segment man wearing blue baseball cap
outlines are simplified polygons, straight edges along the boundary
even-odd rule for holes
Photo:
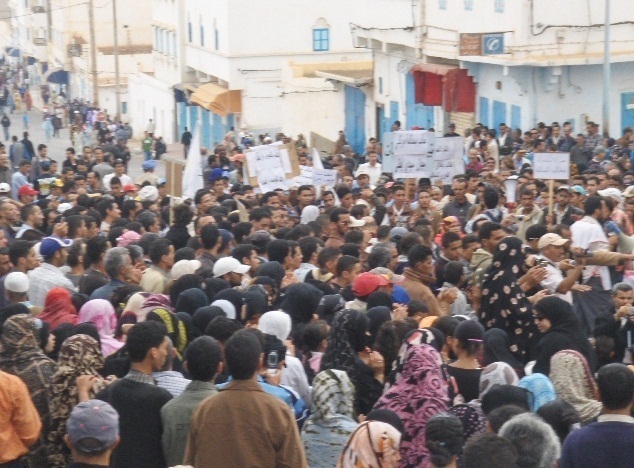
[[[110,455],[119,442],[119,416],[116,410],[108,403],[100,400],[89,400],[80,403],[74,407],[68,419],[66,426],[67,433],[64,437],[64,441],[71,451],[73,463],[68,464],[69,468],[110,466]]]
[[[142,162],[142,168],[145,173],[135,179],[135,184],[139,186],[143,186],[147,182],[155,186],[157,185],[159,177],[154,173],[156,166],[156,161],[152,159]]]
[[[55,237],[46,237],[42,239],[39,248],[39,252],[43,259],[43,263],[29,273],[29,278],[31,283],[31,287],[28,294],[29,301],[36,307],[44,307],[45,299],[48,292],[52,289],[58,287],[66,289],[72,293],[77,292],[76,288],[59,268],[66,265],[67,253],[66,249],[72,245],[72,241]]]

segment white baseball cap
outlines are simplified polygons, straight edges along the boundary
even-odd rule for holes
[[[194,274],[202,265],[200,261],[196,260],[180,260],[173,265],[170,272],[171,277],[174,281],[187,274]]]
[[[213,273],[214,277],[220,277],[228,273],[235,272],[233,273],[243,274],[247,273],[251,267],[247,265],[242,264],[236,259],[232,257],[225,257],[220,259],[214,264],[213,269]]]
[[[571,241],[567,239],[563,238],[557,234],[553,233],[547,233],[540,238],[538,242],[538,249],[542,249],[548,246],[554,245],[555,246],[562,246]]]
[[[11,186],[7,183],[0,183],[0,193],[7,193],[11,192]]]
[[[4,286],[7,291],[18,293],[24,293],[28,292],[30,284],[29,279],[27,275],[21,272],[13,272],[8,274],[5,278],[4,282]]]

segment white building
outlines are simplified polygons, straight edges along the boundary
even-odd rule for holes
[[[365,105],[366,86],[371,80],[371,55],[368,50],[355,48],[350,37],[349,19],[352,15],[352,4],[333,0],[311,2],[304,0],[274,0],[265,4],[244,0],[187,0],[179,4],[173,0],[155,0],[153,15],[155,76],[139,75],[131,79],[132,86],[144,96],[152,95],[153,99],[137,105],[132,112],[133,125],[154,118],[161,134],[169,141],[176,141],[186,126],[192,129],[201,122],[203,145],[212,147],[223,139],[229,128],[244,129],[255,134],[282,132],[295,134],[302,132],[308,137],[311,130],[329,139],[335,139],[338,131],[348,128],[344,111],[348,95],[348,121],[354,121],[351,131],[359,127],[357,121],[370,118],[371,108]],[[355,136],[363,144],[364,134]]]
[[[502,122],[524,131],[539,122],[570,121],[577,131],[584,131],[584,121],[591,120],[601,124],[604,0],[597,0],[581,7],[579,0],[554,2],[550,0],[421,0],[414,2],[399,0],[356,0],[351,29],[356,45],[371,48],[374,55],[374,104],[377,110],[373,125],[383,133],[394,120],[400,120],[405,128],[416,126],[444,131],[448,121],[454,121],[460,130],[477,122],[496,127]],[[634,125],[634,43],[630,36],[634,14],[629,0],[612,0],[611,55],[612,71],[610,108],[611,134],[619,136],[621,128]]]
[[[118,40],[119,60],[121,116],[122,120],[127,120],[129,100],[127,86],[129,76],[140,71],[152,72],[152,31],[150,27],[151,19],[151,0],[142,0],[131,2],[113,0],[100,5],[96,2],[81,0],[49,0],[51,19],[51,39],[48,45],[48,71],[43,77],[50,82],[67,85],[68,97],[94,102],[94,86],[98,86],[98,105],[112,115],[116,115],[115,70],[115,33]],[[91,48],[91,29],[94,34],[96,49],[96,67],[93,68]],[[112,1],[116,1],[117,15],[117,28],[114,30]],[[90,19],[90,10],[91,6],[94,18],[92,26]]]
[[[47,62],[47,52],[48,18],[46,12],[47,0],[7,0],[6,5],[9,11],[10,39],[2,52],[11,60],[16,63],[20,63],[27,66],[32,78],[31,83],[38,83],[40,68],[33,65]]]

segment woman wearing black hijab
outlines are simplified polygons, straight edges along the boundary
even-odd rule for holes
[[[204,280],[204,290],[207,295],[209,302],[213,302],[212,301],[216,294],[225,289],[231,288],[228,282],[220,278],[208,278]]]
[[[192,288],[202,289],[204,284],[201,276],[194,274],[186,274],[181,277],[172,284],[169,294],[172,307],[174,307],[177,303],[180,293]]]
[[[484,339],[484,367],[495,362],[504,362],[510,365],[521,377],[524,373],[524,366],[510,351],[510,340],[508,334],[503,330],[497,328],[493,328],[485,332]]]
[[[533,313],[535,322],[540,331],[544,335],[538,343],[536,361],[533,369],[533,373],[541,373],[548,376],[550,371],[550,361],[552,356],[562,350],[570,349],[580,352],[586,359],[593,371],[596,365],[596,357],[580,322],[569,303],[555,296],[543,298],[533,306]]]
[[[241,315],[242,307],[244,303],[242,296],[240,292],[234,289],[226,289],[219,292],[213,299],[213,301],[222,300],[226,300],[231,303],[234,307],[236,312],[236,319],[239,319]]]
[[[314,286],[306,283],[297,283],[288,287],[280,305],[281,310],[289,314],[292,321],[292,329],[291,336],[296,346],[301,348],[300,338],[303,327],[312,321],[317,312],[320,301],[323,295],[321,291]]]
[[[382,306],[377,306],[368,309],[367,313],[369,320],[370,343],[374,344],[379,330],[382,325],[392,319],[391,315],[391,311],[388,307]]]
[[[369,320],[366,313],[355,310],[342,310],[335,315],[328,340],[328,345],[321,362],[321,370],[335,369],[345,371],[355,386],[355,398],[354,407],[357,414],[368,414],[383,392],[384,374],[384,365],[383,358],[380,354],[371,351],[368,345],[369,335],[368,336]]]
[[[368,296],[367,304],[367,308],[368,312],[371,308],[382,306],[386,307],[392,310],[393,302],[389,294],[385,292],[381,291],[375,291]]]
[[[215,318],[221,316],[226,317],[226,313],[219,307],[215,306],[205,306],[197,309],[193,315],[192,320],[192,325],[199,337],[200,336],[204,335],[206,329],[208,324]]]

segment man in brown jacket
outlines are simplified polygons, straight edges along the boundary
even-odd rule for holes
[[[224,344],[225,361],[232,380],[225,389],[203,401],[197,408],[191,420],[183,463],[197,468],[210,467],[246,467],[250,466],[308,468],[295,418],[289,407],[282,400],[264,392],[258,383],[258,371],[263,368],[263,351],[257,336],[245,330],[236,333]]]

